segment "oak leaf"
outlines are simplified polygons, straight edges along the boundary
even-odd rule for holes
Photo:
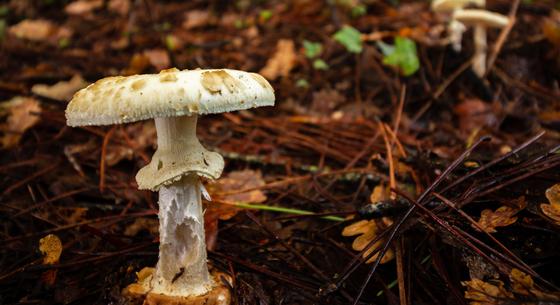
[[[497,227],[503,227],[508,226],[516,222],[517,218],[516,214],[526,206],[526,202],[524,197],[519,197],[514,203],[515,207],[507,206],[503,206],[494,211],[490,209],[486,209],[482,211],[481,216],[477,223],[485,232],[490,233],[495,233]]]

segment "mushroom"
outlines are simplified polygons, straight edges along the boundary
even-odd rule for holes
[[[274,105],[274,90],[260,74],[224,69],[180,71],[174,68],[162,71],[158,74],[108,77],[100,80],[76,93],[66,108],[67,125],[74,126],[119,124],[155,118],[157,135],[157,148],[149,164],[142,168],[136,176],[139,189],[159,191],[159,229],[160,235],[159,260],[155,269],[142,272],[138,283],[130,285],[126,290],[136,298],[145,296],[145,304],[200,304],[229,304],[229,290],[208,271],[201,195],[207,194],[199,178],[216,179],[220,176],[224,166],[224,159],[217,153],[206,150],[200,143],[196,135],[197,116]]]
[[[463,10],[456,10],[453,14],[453,19],[463,24],[474,26],[474,39],[475,53],[472,60],[472,69],[479,77],[483,77],[486,73],[487,41],[486,29],[489,27],[498,28],[503,28],[507,26],[509,22],[509,18],[503,15],[485,10],[477,9],[467,9]]]
[[[485,7],[485,0],[434,0],[431,5],[432,10],[437,13],[453,13],[464,8],[469,5],[480,7]],[[453,48],[457,52],[461,52],[461,46],[462,36],[466,29],[465,25],[454,18],[452,18],[448,25],[447,29],[449,36],[449,40]]]

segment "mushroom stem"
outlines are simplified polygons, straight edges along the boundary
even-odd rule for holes
[[[476,25],[474,29],[474,40],[475,52],[473,57],[472,68],[476,75],[482,78],[486,72],[487,47],[487,36],[486,27],[483,25]]]
[[[200,179],[196,173],[190,173],[169,185],[159,187],[159,207],[160,239],[159,258],[154,275],[150,282],[152,292],[173,296],[203,295],[213,288],[214,283],[208,272],[203,213],[201,195],[202,186]],[[197,117],[194,115],[169,118],[155,118],[158,140],[158,151],[166,155],[171,154],[186,154],[201,145],[196,136],[196,127]]]

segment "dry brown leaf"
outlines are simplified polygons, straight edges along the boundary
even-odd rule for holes
[[[506,206],[502,206],[495,211],[488,209],[483,210],[480,218],[478,222],[479,226],[487,233],[492,233],[496,232],[495,227],[502,227],[510,225],[517,221],[517,216],[513,216],[518,212],[516,209]]]
[[[72,36],[72,31],[65,27],[60,27],[48,20],[40,19],[35,20],[24,20],[8,28],[8,32],[16,37],[21,39],[25,39],[35,41],[47,41],[57,43],[60,39],[64,38],[68,38]]]
[[[134,54],[130,61],[129,66],[129,67],[124,70],[122,74],[127,75],[141,74],[145,69],[149,67],[150,63],[150,59],[144,54],[141,54],[138,53]]]
[[[203,27],[209,24],[214,24],[216,19],[211,14],[209,10],[192,10],[184,13],[184,20],[182,24],[183,28],[188,30]]]
[[[79,0],[71,3],[66,6],[64,10],[67,14],[80,16],[85,15],[92,12],[94,10],[102,7],[103,5],[103,0]]]
[[[222,195],[222,194],[242,189],[249,189],[258,187],[264,185],[265,183],[260,172],[251,170],[244,170],[231,172],[214,183],[208,185],[208,190],[213,200],[224,204],[208,203],[205,215],[205,227],[207,248],[211,250],[215,248],[217,238],[218,226],[218,220],[226,220],[232,218],[241,210],[235,206],[236,203],[254,204],[264,202],[267,198],[265,194],[259,190],[255,190],[243,193]]]
[[[2,147],[8,148],[16,146],[24,132],[38,122],[40,118],[39,116],[41,109],[39,102],[35,99],[27,97],[15,97],[10,100],[0,105],[2,108],[7,107],[9,114],[6,124],[0,126],[0,131],[4,134],[0,140]]]
[[[500,281],[495,281],[495,285],[483,281],[479,279],[473,279],[473,280],[461,282],[463,286],[467,287],[467,290],[465,292],[465,298],[470,300],[470,305],[494,305],[501,304],[501,301],[508,299],[512,299],[513,295],[504,288],[504,283]]]
[[[115,12],[122,16],[123,16],[127,15],[130,10],[130,6],[131,6],[130,0],[110,0],[108,4],[108,9],[113,12]]]
[[[40,239],[39,245],[39,249],[43,255],[43,265],[50,265],[58,263],[62,252],[62,245],[61,241],[57,235],[50,234]]]
[[[549,204],[540,204],[540,208],[545,215],[554,221],[558,225],[560,225],[560,183],[554,185],[546,190],[545,195],[549,202]]]
[[[32,87],[31,91],[36,94],[45,97],[61,101],[70,101],[75,92],[81,89],[86,87],[89,83],[84,80],[81,75],[77,74],[72,77],[69,81],[61,81],[51,86],[43,84],[37,84]]]
[[[534,282],[530,275],[528,275],[517,269],[513,268],[510,274],[510,280],[512,287],[513,292],[517,295],[527,296],[530,297],[534,297],[540,300],[544,300],[552,302],[556,301],[560,301],[560,293],[550,293],[544,292],[534,287]]]
[[[464,133],[468,134],[473,130],[482,128],[486,126],[491,126],[497,122],[497,120],[493,112],[490,104],[486,103],[479,99],[473,98],[471,99],[466,99],[462,101],[454,107],[454,112],[458,117],[460,130]]]
[[[149,63],[157,69],[158,71],[161,70],[169,68],[171,63],[169,55],[166,49],[152,49],[152,50],[148,50],[144,51],[144,55],[148,58]]]
[[[281,76],[288,76],[290,72],[296,64],[297,54],[296,56],[294,41],[286,39],[282,39],[277,42],[275,54],[268,60],[265,66],[259,73],[269,80],[274,80]]]
[[[350,225],[344,228],[342,234],[344,236],[351,236],[360,235],[352,242],[352,248],[357,251],[361,251],[365,249],[367,245],[377,237],[377,235],[393,223],[391,219],[385,217],[375,220],[361,220]],[[380,184],[374,188],[370,197],[371,202],[373,203],[389,199],[390,197],[390,192],[389,188],[382,184]],[[382,238],[376,242],[362,255],[364,258],[370,255],[375,250],[380,250],[383,246],[386,240]],[[390,248],[381,260],[381,265],[390,261],[394,258],[394,251]],[[374,263],[378,256],[378,253],[377,253],[367,260],[366,263]]]
[[[505,289],[503,281],[495,280],[490,283],[484,281],[480,279],[476,279],[462,282],[463,286],[467,287],[465,294],[465,298],[470,300],[470,305],[488,305],[509,304],[532,305],[541,302],[555,302],[560,301],[560,294],[544,292],[535,287],[533,280],[530,276],[517,269],[513,268],[510,273],[509,280],[510,282],[509,289]]]
[[[495,211],[488,209],[483,210],[480,218],[477,223],[485,232],[490,233],[495,233],[497,227],[503,227],[508,226],[516,222],[517,220],[516,214],[521,210],[525,208],[526,204],[525,198],[522,196],[514,202],[515,207],[507,206],[503,206],[499,208]]]

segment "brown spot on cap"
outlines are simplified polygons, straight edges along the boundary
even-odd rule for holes
[[[204,88],[213,94],[221,92],[225,88],[231,93],[237,92],[241,89],[242,83],[223,70],[216,70],[214,71],[203,72],[201,78],[201,83]]]
[[[134,91],[142,89],[146,84],[146,81],[143,79],[139,79],[141,80],[134,81],[131,86],[132,90],[134,90]]]
[[[172,73],[168,72],[166,73],[160,73],[160,79],[159,77],[160,82],[174,82],[178,79],[175,73]],[[171,70],[170,68],[169,70]]]

